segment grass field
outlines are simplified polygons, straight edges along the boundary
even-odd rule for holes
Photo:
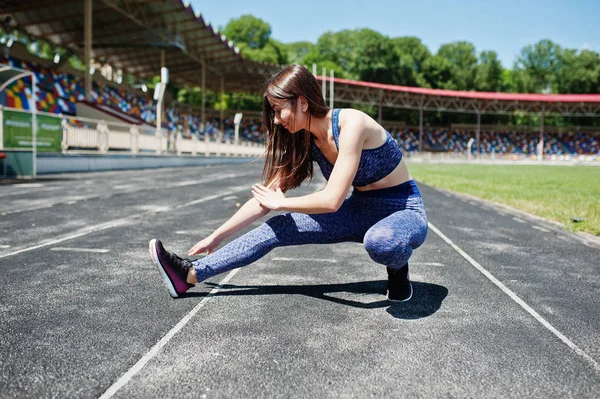
[[[466,194],[504,204],[523,211],[559,222],[568,230],[576,232],[585,232],[600,236],[600,167],[588,166],[549,166],[503,165],[453,164],[429,164],[411,163],[408,168],[415,179],[428,185]],[[583,219],[575,223],[573,219]]]

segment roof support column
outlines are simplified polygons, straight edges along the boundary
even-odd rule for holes
[[[84,84],[85,96],[86,100],[91,101],[92,99],[91,95],[92,89],[92,76],[90,72],[92,66],[91,63],[92,39],[92,0],[84,0],[84,59],[86,71],[84,75]]]
[[[544,134],[545,114],[545,105],[542,105],[541,117],[540,136],[540,140],[538,146],[538,160],[543,160],[544,148]]]
[[[480,141],[481,121],[481,110],[482,109],[478,108],[477,113],[477,122],[476,141],[476,149],[477,159],[479,160],[481,156],[480,147]]]
[[[420,104],[419,113],[419,153],[423,154],[423,103]]]
[[[221,102],[220,107],[220,125],[219,127],[222,134],[224,134],[224,82],[224,76],[220,76],[220,98]]]
[[[205,113],[206,99],[206,64],[204,60],[203,60],[201,64],[202,67],[201,72],[201,87],[202,91],[201,114],[202,124],[204,127],[204,132],[206,135],[206,117]]]

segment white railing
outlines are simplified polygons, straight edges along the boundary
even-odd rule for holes
[[[246,142],[234,143],[230,141],[220,142],[211,141],[207,135],[204,140],[200,140],[195,137],[186,139],[181,133],[169,135],[165,128],[158,131],[152,127],[86,118],[74,117],[38,112],[38,115],[45,115],[60,118],[62,129],[61,149],[63,153],[93,152],[102,154],[111,153],[149,154],[166,155],[180,155],[257,156],[264,154],[264,145],[258,143]],[[0,107],[0,114],[3,108],[12,111],[30,113],[24,110]],[[0,139],[2,135],[3,124],[0,122]],[[0,149],[2,149],[2,142],[0,141]]]

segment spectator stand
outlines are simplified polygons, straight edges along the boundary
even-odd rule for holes
[[[384,107],[419,110],[420,122],[418,127],[419,137],[418,151],[422,153],[428,143],[435,145],[436,136],[442,136],[448,132],[442,132],[438,135],[425,132],[423,115],[425,111],[470,113],[476,114],[475,147],[479,157],[482,146],[481,131],[481,114],[511,114],[517,111],[530,114],[540,114],[541,123],[537,130],[539,134],[537,153],[538,159],[543,159],[545,148],[545,115],[560,115],[594,117],[600,116],[600,94],[536,94],[479,92],[431,89],[365,82],[336,78],[329,78],[325,75],[316,77],[323,82],[328,80],[335,85],[335,102],[340,103],[378,105],[380,109]],[[333,90],[331,83],[328,89],[326,93],[331,94]]]

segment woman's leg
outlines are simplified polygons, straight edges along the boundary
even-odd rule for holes
[[[239,267],[245,266],[259,259],[275,248],[283,246],[351,241],[360,242],[369,226],[364,223],[366,218],[362,218],[346,200],[342,206],[337,212],[324,214],[310,215],[299,213],[291,213],[275,216],[257,228],[232,241],[214,253],[193,262],[196,277],[199,282],[211,277]]]
[[[387,266],[388,281],[387,292],[387,299],[394,302],[403,302],[409,300],[412,296],[413,291],[409,276],[408,261],[412,254],[413,250],[423,244],[427,234],[427,220],[421,197],[406,198],[406,209],[396,212],[380,221],[371,227],[365,235],[363,242],[366,250],[374,261]]]
[[[421,197],[411,197],[406,200],[406,209],[398,211],[381,220],[369,228],[363,239],[364,246],[371,258],[376,262],[385,265],[392,269],[398,269],[407,264],[408,261],[412,254],[413,250],[422,245],[427,235],[427,219]]]

